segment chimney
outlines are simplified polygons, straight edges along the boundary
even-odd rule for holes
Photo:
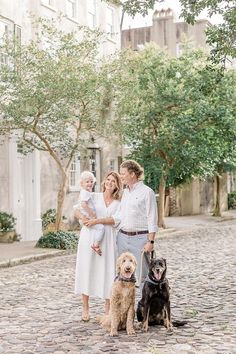
[[[155,42],[158,46],[162,48],[166,48],[171,56],[175,56],[176,52],[176,46],[175,27],[173,11],[169,8],[168,9],[156,10],[153,15],[153,23],[151,31],[151,41]]]

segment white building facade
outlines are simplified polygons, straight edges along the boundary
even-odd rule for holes
[[[48,154],[35,151],[25,156],[21,153],[20,148],[14,138],[6,137],[1,137],[0,146],[0,211],[10,212],[17,218],[16,231],[20,234],[23,241],[36,240],[41,236],[41,213],[50,208],[56,208],[56,202],[59,178],[55,164]],[[5,35],[17,35],[23,44],[34,38],[35,31],[31,14],[37,17],[55,18],[60,14],[64,15],[62,25],[66,32],[74,29],[78,24],[100,29],[107,34],[107,41],[101,46],[101,55],[108,55],[120,48],[120,12],[119,7],[100,0],[18,0],[11,1],[7,0],[0,0],[0,40]],[[81,160],[79,150],[71,167],[68,191],[66,198],[64,214],[72,218],[73,206],[78,197],[79,187],[78,183],[80,172],[84,168],[89,169],[96,174],[97,182],[96,190],[99,190],[103,176],[110,170],[117,170],[121,159],[121,149],[118,143],[110,144],[100,139],[93,138],[88,144],[87,159]],[[1,61],[7,61],[5,57],[1,55]]]

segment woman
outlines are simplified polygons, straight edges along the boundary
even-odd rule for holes
[[[112,225],[105,225],[105,235],[101,243],[102,255],[100,256],[95,253],[91,248],[92,236],[89,229],[85,226],[82,227],[78,246],[76,266],[75,287],[75,294],[82,294],[82,321],[89,321],[89,297],[93,296],[105,299],[105,313],[108,315],[110,303],[110,294],[111,286],[114,280],[115,274],[116,248],[116,231]],[[95,193],[93,199],[97,215],[97,221],[100,218],[108,218],[115,213],[119,206],[121,194],[121,183],[119,175],[115,172],[112,171],[107,174],[102,184],[102,193]],[[84,222],[85,220],[77,210],[74,215]]]

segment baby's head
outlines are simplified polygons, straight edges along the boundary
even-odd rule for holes
[[[84,171],[81,173],[80,180],[80,185],[82,189],[84,189],[89,192],[92,192],[93,187],[96,181],[96,179],[92,172],[88,171]]]

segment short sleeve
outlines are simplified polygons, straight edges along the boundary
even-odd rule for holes
[[[83,189],[80,191],[80,195],[79,198],[81,202],[84,201],[88,201],[91,197],[91,193]]]

